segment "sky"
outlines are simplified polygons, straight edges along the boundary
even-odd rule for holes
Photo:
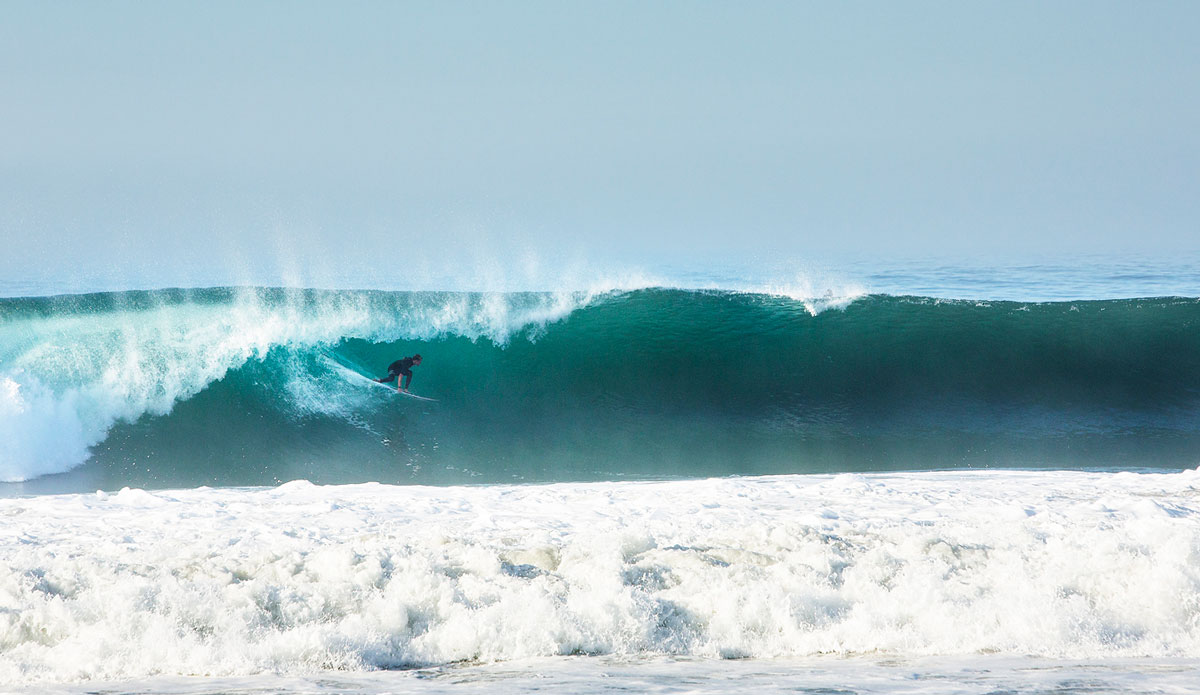
[[[335,275],[399,279],[502,266],[594,261],[702,264],[717,259],[804,259],[825,254],[906,256],[1149,252],[1177,258],[1200,247],[1200,2],[1048,2],[21,2],[2,0],[0,29],[0,279],[95,278],[166,285],[210,284],[228,279],[319,281]]]

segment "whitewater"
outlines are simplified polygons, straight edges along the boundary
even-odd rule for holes
[[[1112,678],[1133,667],[1200,673],[1200,473],[993,472],[800,476],[685,481],[431,488],[372,484],[322,487],[299,481],[273,488],[102,493],[0,500],[0,543],[6,563],[0,578],[0,683],[36,685],[77,681],[142,682],[168,691],[197,686],[178,676],[228,679],[223,689],[261,685],[262,674],[292,677],[302,692],[324,673],[363,674],[474,667],[485,684],[489,667],[542,659],[525,678],[567,678],[597,666],[578,659],[593,656],[665,685],[682,672],[711,673],[713,661],[763,660],[769,673],[849,669],[864,660],[885,671],[880,656],[899,661],[892,676],[909,676],[906,660],[937,658],[955,666],[1024,669],[1102,664]],[[359,688],[449,690],[448,671],[426,685],[408,675],[357,682]],[[844,685],[855,691],[864,675],[846,672]]]
[[[528,692],[547,688],[577,692],[1188,692],[1200,678],[1200,306],[1194,271],[1124,262],[1097,268],[879,267],[854,282],[766,281],[733,271],[548,288],[318,289],[264,286],[9,293],[0,306],[0,692]],[[347,378],[340,362],[376,369],[417,351],[425,356],[412,387],[437,403],[402,400]]]

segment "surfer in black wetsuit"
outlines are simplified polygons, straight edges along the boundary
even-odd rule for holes
[[[406,392],[413,376],[411,368],[421,364],[422,358],[420,354],[416,354],[396,361],[388,366],[388,373],[386,377],[375,380],[380,383],[387,383],[396,380],[398,390]],[[399,379],[402,375],[404,377],[403,384]]]

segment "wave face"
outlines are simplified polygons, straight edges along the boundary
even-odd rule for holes
[[[72,471],[43,481],[44,489],[260,485],[301,478],[324,484],[365,481],[438,483],[578,480],[986,466],[1181,467],[1195,465],[1200,427],[1200,300],[1176,298],[1037,303],[956,301],[877,295],[816,300],[740,292],[657,289],[594,293],[473,293],[330,291],[248,288],[114,293],[0,301],[0,480],[20,481]],[[439,400],[430,404],[401,398],[347,376],[329,356],[382,373],[389,362],[418,351],[427,358],[415,371],[413,391]]]

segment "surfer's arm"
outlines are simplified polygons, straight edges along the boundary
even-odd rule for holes
[[[409,373],[410,374],[405,375],[403,381],[403,385],[401,388],[401,390],[407,391],[408,387],[411,382],[413,374]],[[399,380],[397,383],[399,384]]]

